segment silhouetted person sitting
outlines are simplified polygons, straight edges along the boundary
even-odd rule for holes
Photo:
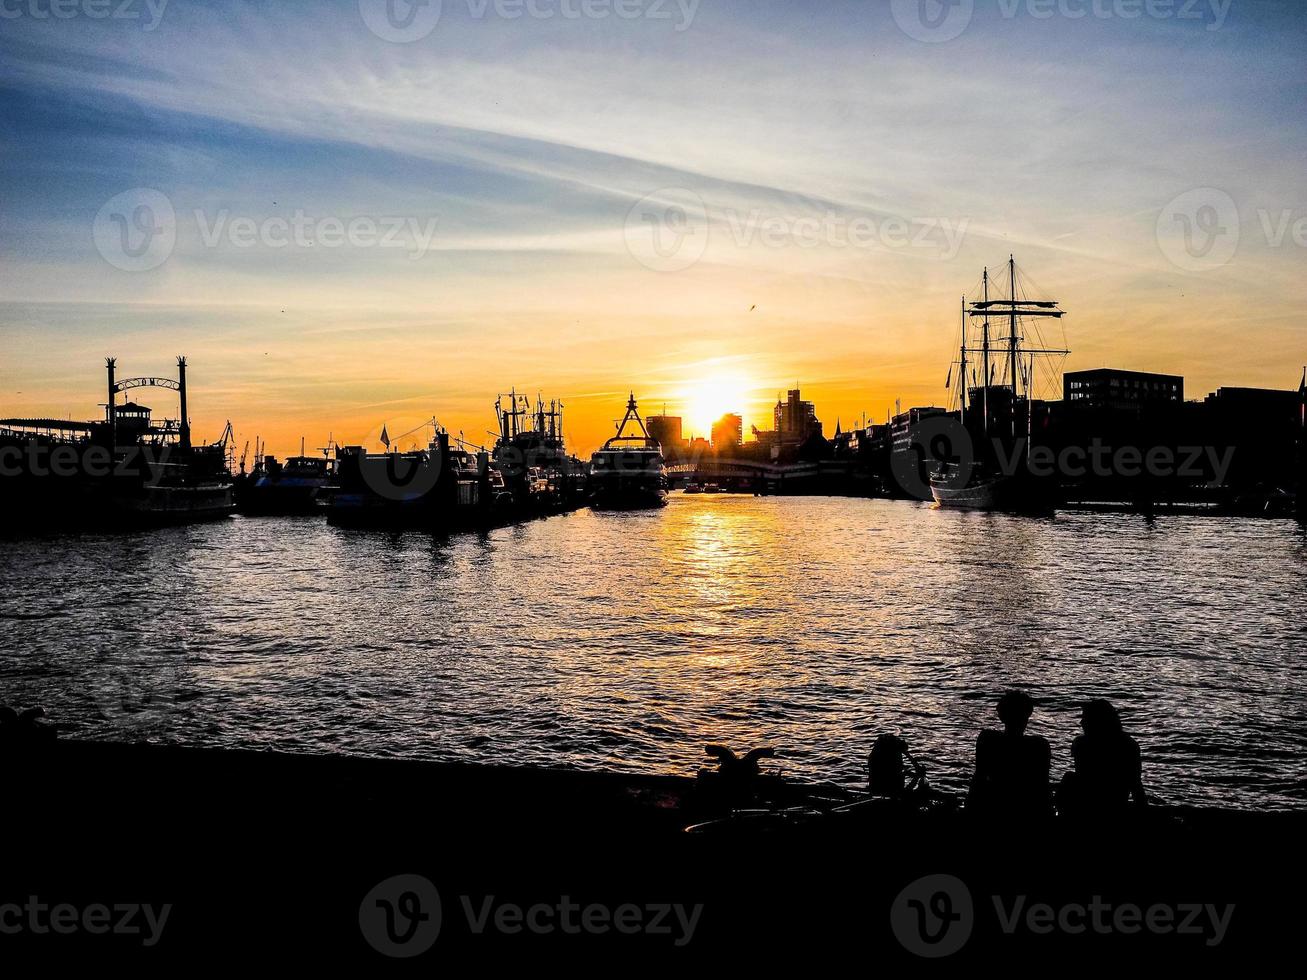
[[[1005,818],[1036,818],[1050,815],[1049,785],[1050,747],[1043,737],[1025,735],[1025,731],[1034,708],[1033,700],[1021,692],[1007,692],[998,701],[997,713],[1004,726],[1004,731],[983,730],[977,738],[975,771],[967,799],[967,810],[986,816]]]
[[[1074,771],[1065,775],[1058,789],[1057,802],[1059,813],[1070,817],[1123,811],[1131,800],[1142,806],[1148,802],[1142,786],[1140,752],[1137,742],[1125,733],[1118,712],[1108,701],[1092,700],[1084,706],[1080,723],[1084,733],[1072,742]]]
[[[877,739],[868,758],[869,788],[871,795],[901,799],[908,797],[917,790],[924,778],[924,769],[913,760],[906,741],[892,734],[881,734]]]

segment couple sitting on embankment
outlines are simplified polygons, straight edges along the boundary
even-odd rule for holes
[[[1124,732],[1117,710],[1105,700],[1092,700],[1084,706],[1080,722],[1083,733],[1072,742],[1073,771],[1064,775],[1054,794],[1050,794],[1050,747],[1045,738],[1024,734],[1035,706],[1032,698],[1020,692],[1008,692],[999,701],[997,710],[1005,730],[984,730],[977,739],[975,768],[966,803],[966,810],[997,817],[1041,817],[1049,814],[1055,801],[1058,814],[1071,817],[1099,814],[1125,807],[1131,800],[1140,806],[1147,803],[1141,780],[1140,750],[1135,740]]]

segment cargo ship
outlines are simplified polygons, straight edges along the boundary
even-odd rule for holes
[[[231,426],[228,422],[218,442],[194,444],[189,417],[185,357],[177,358],[178,378],[140,377],[116,379],[116,359],[107,358],[107,397],[104,420],[81,422],[48,418],[0,418],[0,524],[12,530],[54,530],[81,526],[183,523],[226,517],[234,511],[232,481],[227,457]],[[139,388],[158,388],[178,392],[179,413],[176,419],[154,419],[150,407],[120,397]]]
[[[639,415],[633,392],[629,398],[624,418],[618,423],[616,434],[592,455],[589,483],[591,504],[596,509],[607,510],[651,508],[665,505],[668,483],[664,459],[659,442],[650,436],[644,422]]]

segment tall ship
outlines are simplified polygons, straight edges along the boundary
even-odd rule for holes
[[[0,418],[0,456],[6,463],[0,470],[0,520],[10,526],[41,530],[86,525],[180,523],[225,517],[234,511],[232,480],[228,463],[229,421],[218,442],[194,443],[189,416],[185,357],[177,358],[178,378],[140,377],[118,379],[115,358],[106,358],[107,396],[104,419],[84,422],[47,418]],[[128,393],[145,388],[172,390],[178,394],[179,410],[177,418],[154,419],[152,409],[128,398]]]
[[[585,468],[581,460],[566,452],[563,430],[563,403],[553,398],[547,404],[539,394],[534,402],[513,390],[496,398],[495,407],[498,424],[497,438],[491,456],[493,464],[503,476],[516,508],[528,514],[548,513],[571,508],[584,502]]]
[[[939,463],[930,474],[930,491],[937,506],[981,510],[1043,510],[1052,507],[1057,497],[1054,480],[1037,478],[1029,468],[1029,453],[1048,406],[1035,397],[1038,366],[1048,367],[1036,358],[1064,358],[1070,351],[1045,344],[1038,323],[1050,320],[1059,321],[1065,314],[1055,300],[1031,299],[1022,294],[1022,277],[1011,255],[1000,287],[996,290],[987,267],[982,274],[978,300],[962,300],[959,357],[950,367],[949,387],[957,393],[957,418],[970,446],[952,448],[953,459]]]
[[[629,398],[624,417],[618,424],[616,433],[592,456],[589,481],[591,504],[597,509],[637,509],[663,506],[666,501],[668,481],[664,459],[659,441],[651,437],[638,411],[633,392]]]

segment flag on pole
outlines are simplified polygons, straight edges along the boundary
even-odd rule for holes
[[[950,364],[948,371],[945,388],[947,389],[951,388],[951,375],[952,365]]]
[[[1300,404],[1300,421],[1303,427],[1307,429],[1307,366],[1305,366],[1299,390]]]
[[[380,437],[380,442],[389,450],[391,442],[387,432],[386,426],[383,423],[383,428]]]

